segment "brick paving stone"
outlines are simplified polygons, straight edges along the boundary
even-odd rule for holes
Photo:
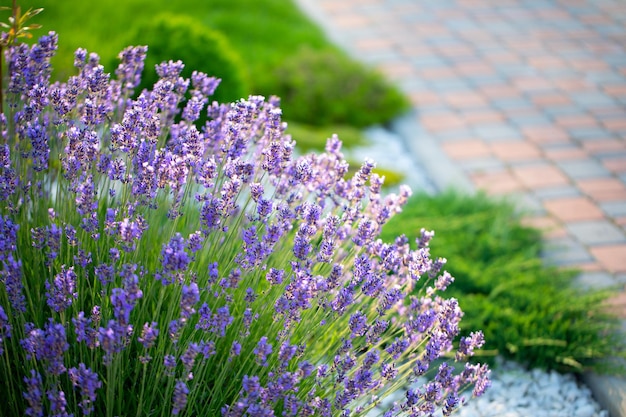
[[[465,122],[469,126],[494,123],[502,122],[504,120],[504,116],[500,113],[496,111],[490,110],[479,109],[477,110],[467,110],[462,112],[462,116]]]
[[[607,289],[614,288],[617,283],[613,275],[603,271],[587,271],[580,274],[575,278],[574,283],[581,288],[586,289]],[[595,266],[599,264],[591,264]]]
[[[513,125],[519,128],[526,128],[532,126],[544,126],[550,123],[550,118],[547,114],[531,109],[526,110],[524,109],[514,110],[508,109],[504,109],[503,112],[506,116],[509,122]]]
[[[457,162],[458,166],[466,173],[490,173],[502,171],[506,169],[505,165],[502,161],[497,158],[493,157],[484,157],[480,158],[476,158],[472,159],[461,160]]]
[[[565,198],[557,198],[544,201],[544,208],[559,220],[563,222],[570,222],[590,220],[600,220],[604,218],[604,215],[598,206],[585,197],[569,197]]]
[[[446,93],[442,94],[443,98],[447,104],[453,107],[459,109],[470,108],[479,108],[488,106],[488,101],[484,95],[479,92],[475,91],[468,91],[466,92],[458,92]]]
[[[614,173],[626,173],[626,157],[619,157],[613,158],[609,157],[602,160],[602,164],[609,170]]]
[[[531,99],[533,103],[537,106],[542,107],[548,107],[565,105],[569,105],[571,102],[571,98],[567,95],[553,91],[532,95]]]
[[[335,17],[333,20],[333,24],[341,28],[359,28],[366,27],[371,25],[371,20],[363,16],[355,14],[345,14],[347,15]]]
[[[530,189],[551,187],[554,186],[567,185],[569,182],[568,178],[556,167],[546,164],[534,164],[530,165],[518,166],[512,167],[512,172],[519,180],[523,184]]]
[[[508,117],[513,116],[521,112],[535,111],[539,114],[542,114],[530,103],[528,99],[520,96],[514,96],[512,97],[504,97],[490,98],[489,100],[491,105],[498,110],[499,110],[506,114]]]
[[[525,137],[534,142],[539,144],[548,143],[568,142],[569,136],[565,130],[557,126],[549,125],[543,126],[535,126],[523,127],[520,129]]]
[[[472,140],[464,140],[447,142],[442,144],[442,148],[450,158],[457,160],[477,158],[483,157],[491,155],[490,149],[484,141],[476,139]]]
[[[568,233],[561,223],[557,221],[552,217],[543,215],[544,216],[527,216],[522,219],[522,224],[526,226],[535,228],[540,230],[545,238],[559,238],[566,237]]]
[[[622,182],[615,178],[596,178],[592,179],[583,179],[576,181],[576,185],[580,188],[582,192],[586,194],[595,200],[603,202],[609,201],[626,200],[626,188]]]
[[[548,159],[555,161],[572,160],[578,160],[583,159],[588,157],[587,153],[576,145],[569,145],[567,146],[562,146],[556,147],[544,148],[544,153]]]
[[[606,302],[608,312],[612,313],[617,317],[622,319],[622,320],[626,319],[626,291],[622,291],[618,292],[610,297]]]
[[[603,119],[601,122],[604,127],[611,131],[626,131],[626,118],[625,119],[622,114],[622,118],[617,118]]]
[[[497,124],[482,124],[474,126],[472,131],[475,133],[475,136],[485,140],[491,141],[496,140],[504,140],[509,139],[520,138],[520,134],[519,130],[505,123],[499,123]]]
[[[606,220],[595,220],[593,221],[589,221],[566,223],[566,227],[569,232],[581,242],[586,245],[596,245],[614,243],[626,243],[626,236],[622,230]]]
[[[436,132],[440,131],[451,130],[465,127],[465,124],[462,118],[452,113],[448,113],[450,114],[432,115],[427,116],[425,115],[421,117],[421,123],[425,129]]]
[[[622,216],[626,216],[626,199],[621,201],[617,201],[599,202],[599,206],[604,212],[608,217],[614,218]]]
[[[487,173],[479,173],[471,174],[470,177],[477,189],[481,189],[490,194],[502,194],[509,193],[523,189],[523,185],[514,177],[509,172],[500,170],[502,171]]]
[[[401,79],[399,78],[414,76],[415,72],[416,72],[412,64],[399,61],[397,62],[387,62],[381,63],[376,67],[386,75],[392,80]]]
[[[480,87],[481,92],[486,96],[491,99],[516,98],[520,97],[518,91],[514,88],[505,83],[494,85],[487,85]]]
[[[622,273],[626,272],[626,244],[622,244],[618,245],[612,245],[592,247],[590,250],[592,255],[610,272],[615,273]]]
[[[597,127],[597,122],[595,118],[591,116],[583,114],[576,114],[572,115],[568,115],[556,117],[556,124],[567,129],[574,129],[590,127]]]
[[[556,163],[563,172],[571,178],[576,179],[585,179],[590,178],[605,177],[610,175],[610,172],[598,161],[591,159],[578,159],[574,160],[556,161]]]
[[[571,138],[581,142],[596,141],[604,141],[608,137],[612,136],[610,132],[603,128],[599,126],[593,127],[584,127],[568,129],[568,134],[569,132]]]
[[[582,144],[583,148],[591,154],[601,153],[607,151],[626,150],[626,142],[624,141],[613,139],[602,139],[604,140],[591,141],[587,141]]]
[[[594,260],[587,262],[580,263],[574,265],[571,267],[583,273],[588,272],[602,272],[607,273],[604,268],[601,264]]]
[[[534,160],[538,159],[541,155],[539,148],[530,142],[516,140],[514,141],[492,142],[489,146],[494,155],[504,161],[511,161]]]
[[[583,245],[571,237],[564,237],[562,238],[550,239],[546,244],[543,253],[543,257],[549,262],[555,265],[567,265],[571,266],[592,261],[594,259]]]
[[[394,44],[389,39],[385,39],[378,37],[374,37],[372,38],[362,39],[358,39],[355,43],[355,47],[361,51],[370,53],[374,51],[384,50],[388,50],[392,48]]]
[[[574,185],[570,185],[534,189],[533,193],[540,201],[555,199],[571,197],[579,197],[583,194]]]
[[[622,84],[616,85],[607,85],[603,86],[603,90],[608,94],[615,97],[626,97],[626,83]]]

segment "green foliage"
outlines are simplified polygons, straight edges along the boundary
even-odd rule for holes
[[[381,76],[352,61],[328,42],[321,30],[305,17],[292,1],[278,0],[182,0],[174,2],[163,0],[144,1],[140,0],[87,2],[76,0],[24,0],[25,6],[31,5],[44,8],[45,12],[36,18],[46,28],[53,29],[60,34],[58,57],[53,60],[56,78],[63,79],[75,73],[72,63],[74,51],[79,47],[98,52],[104,64],[114,63],[117,53],[127,46],[136,26],[144,20],[149,22],[155,15],[170,13],[195,19],[197,23],[222,33],[227,37],[233,51],[243,58],[241,68],[249,77],[250,89],[255,94],[282,96],[287,121],[291,119],[318,126],[335,122],[364,126],[387,121],[408,108],[408,101],[392,86],[384,82]],[[184,61],[188,68],[201,68],[194,63],[199,59],[190,52],[190,59]],[[227,88],[222,84],[215,93],[220,94]],[[181,42],[180,47],[184,50],[188,45]],[[149,59],[153,54],[154,46],[148,53]],[[116,68],[107,66],[106,70],[112,72]]]
[[[288,122],[286,133],[291,135],[296,142],[296,146],[303,152],[314,151],[320,151],[324,150],[328,138],[333,134],[337,134],[345,147],[351,147],[365,144],[367,140],[359,129],[346,125],[336,125],[320,127],[294,122]]]
[[[319,124],[341,123],[362,127],[387,122],[410,107],[407,99],[379,73],[351,60],[343,54],[330,50],[317,51],[310,48],[302,48],[296,53],[289,56],[275,69],[273,82],[266,87],[282,98],[285,110],[285,118],[303,122],[315,121]]]
[[[129,36],[127,43],[131,45],[148,45],[148,53],[146,58],[144,71],[138,92],[145,88],[150,90],[159,78],[155,70],[155,65],[168,60],[181,60],[185,65],[182,76],[190,79],[192,71],[200,71],[223,80],[211,98],[220,102],[226,102],[235,101],[249,95],[250,91],[244,66],[240,57],[221,33],[205,26],[199,21],[188,16],[165,13],[138,24],[133,34]]]
[[[444,254],[449,260],[445,268],[457,279],[448,290],[450,295],[458,298],[461,307],[465,313],[463,323],[466,329],[480,328],[484,331],[486,342],[484,349],[535,367],[579,372],[591,368],[602,371],[603,360],[626,350],[616,335],[616,321],[602,310],[601,303],[608,295],[602,292],[581,292],[570,283],[575,272],[547,266],[540,259],[542,242],[540,232],[521,224],[520,217],[511,205],[504,202],[495,202],[483,195],[466,196],[449,192],[436,196],[418,195],[411,200],[402,213],[393,218],[384,229],[386,239],[403,232],[412,240],[419,235],[420,227],[437,233],[430,244],[433,257]]]

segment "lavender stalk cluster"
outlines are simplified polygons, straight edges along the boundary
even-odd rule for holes
[[[384,177],[375,174],[373,161],[367,161],[352,175],[334,134],[321,154],[296,155],[295,141],[286,132],[278,98],[255,96],[225,104],[209,100],[220,80],[195,71],[190,80],[182,77],[183,62],[165,62],[156,66],[160,79],[151,90],[137,91],[147,47],[127,47],[113,76],[105,71],[96,54],[80,49],[75,54],[76,73],[64,82],[51,82],[51,62],[58,40],[52,31],[32,47],[15,43],[5,50],[8,72],[5,113],[0,117],[0,378],[8,382],[0,386],[0,415],[106,415],[339,416],[365,415],[396,389],[406,391],[405,400],[388,406],[384,416],[449,415],[465,403],[464,390],[479,397],[489,385],[489,368],[467,360],[484,344],[481,331],[461,333],[462,312],[456,300],[442,295],[454,279],[445,269],[445,258],[432,259],[428,245],[434,233],[423,229],[414,243],[402,235],[388,243],[378,237],[384,224],[407,203],[412,191],[403,186],[396,194],[383,194]],[[422,387],[407,386],[423,375],[431,378]]]

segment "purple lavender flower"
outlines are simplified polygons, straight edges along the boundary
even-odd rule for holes
[[[457,394],[453,392],[446,398],[446,399],[443,410],[442,409],[443,416],[451,416],[458,407],[459,403],[459,398]]]
[[[76,317],[71,319],[74,326],[76,337],[76,341],[80,343],[81,342],[85,342],[89,341],[88,330],[91,323],[91,319],[85,316],[84,312],[80,311]]]
[[[191,233],[188,238],[187,241],[187,247],[190,252],[193,253],[197,252],[202,249],[202,248],[204,244],[204,239],[201,232],[197,231],[198,232]]]
[[[187,395],[189,394],[189,390],[185,382],[181,380],[178,380],[175,385],[174,390],[172,401],[173,404],[172,415],[177,415],[183,410],[186,405],[187,401]]]
[[[183,328],[184,326],[184,322],[183,324],[182,320],[175,319],[177,320],[171,320],[168,326],[168,334],[170,338],[171,341],[175,344],[177,344]]]
[[[94,269],[94,273],[100,282],[102,287],[106,288],[108,284],[112,282],[114,278],[115,274],[115,268],[111,265],[105,263],[97,265]]]
[[[402,338],[396,338],[392,344],[388,348],[387,346],[386,352],[390,354],[396,361],[409,346],[409,340]]]
[[[7,201],[11,195],[15,193],[18,183],[18,178],[15,171],[12,167],[11,163],[10,150],[8,144],[0,145],[0,201]],[[0,128],[5,124],[4,114],[0,114]]]
[[[130,323],[130,314],[134,306],[134,301],[131,296],[127,293],[125,289],[119,288],[113,288],[110,298],[114,316],[118,322],[122,325],[126,325]]]
[[[0,260],[6,260],[9,254],[10,254],[16,250],[17,234],[18,228],[19,230],[19,225],[13,223],[9,216],[0,216]]]
[[[387,329],[389,325],[389,322],[385,320],[377,319],[374,323],[370,328],[367,334],[367,344],[376,344],[380,340],[381,336]]]
[[[263,366],[268,366],[267,360],[267,356],[272,353],[272,345],[267,343],[268,338],[264,335],[259,341],[253,352],[256,356],[257,363]]]
[[[4,351],[3,344],[4,340],[11,337],[11,330],[12,328],[9,322],[8,316],[6,314],[3,307],[0,305],[0,355],[2,355]]]
[[[85,366],[85,364],[81,362],[78,368],[70,368],[68,372],[70,379],[74,387],[79,389],[81,400],[79,406],[85,415],[88,415],[92,413],[94,409],[93,405],[96,399],[96,390],[100,388],[102,385],[98,378],[98,374]]]
[[[67,402],[64,391],[55,388],[46,392],[50,405],[50,417],[72,417],[74,414],[68,414],[66,409],[67,405]]]
[[[20,343],[26,352],[27,359],[35,358],[38,360],[45,360],[47,363],[47,371],[53,375],[60,375],[65,372],[64,359],[64,352],[69,349],[69,345],[66,339],[65,327],[61,324],[54,323],[50,318],[44,329],[38,329],[33,326],[29,326],[25,339],[21,339]]]
[[[23,397],[27,402],[28,406],[25,411],[25,415],[32,417],[43,417],[43,391],[42,377],[38,371],[31,369],[30,372],[30,377],[24,377],[23,379],[26,385],[26,392],[23,392]]]
[[[178,232],[168,243],[164,244],[161,253],[161,260],[162,268],[155,276],[155,278],[161,280],[162,284],[165,285],[171,284],[181,273],[187,269],[190,259],[185,249],[185,240]]]
[[[231,359],[238,356],[241,354],[241,345],[239,342],[235,341],[233,341],[230,351],[229,360],[229,361],[233,360]]]
[[[187,373],[189,374],[193,368],[196,356],[200,353],[200,346],[195,343],[190,343],[189,345],[181,357],[181,361]]]
[[[173,369],[175,368],[176,364],[176,360],[175,356],[168,354],[164,356],[164,365],[168,371],[173,373]]]
[[[199,345],[200,352],[201,352],[205,359],[209,359],[210,357],[216,353],[215,347],[215,343],[212,341],[206,342],[202,341]]]
[[[123,350],[127,345],[133,329],[132,325],[123,325],[114,320],[109,320],[109,321],[106,327],[100,327],[97,334],[98,340],[98,344],[102,349],[104,351],[103,362],[107,366],[111,364],[114,354]]]
[[[26,312],[26,301],[23,293],[22,272],[22,265],[21,261],[16,261],[11,253],[6,257],[6,260],[2,260],[3,269],[0,272],[0,282],[4,283],[11,307],[11,308],[17,312]]]
[[[471,332],[468,337],[461,337],[458,349],[456,353],[456,359],[459,360],[474,355],[474,349],[478,349],[482,347],[485,341],[483,333],[480,331],[475,332]]]
[[[491,382],[489,378],[491,372],[486,365],[466,363],[465,368],[461,374],[462,379],[468,382],[473,382],[474,386],[472,394],[476,397],[483,395],[487,388],[491,386]]]
[[[366,333],[368,328],[367,323],[367,316],[361,312],[357,311],[350,317],[349,322],[350,329],[352,337],[362,336]]]
[[[68,269],[63,264],[61,272],[56,275],[55,276],[52,283],[48,281],[45,282],[47,303],[50,308],[57,312],[61,312],[68,308],[77,297],[76,286],[76,276],[73,266]]]
[[[138,340],[143,346],[146,349],[150,349],[154,344],[158,336],[159,332],[156,321],[151,323],[144,323],[141,334]]]
[[[270,268],[266,276],[267,281],[274,285],[278,285],[282,283],[284,275],[284,270],[279,270],[274,268]]]
[[[445,291],[450,284],[454,282],[454,277],[451,275],[446,271],[444,271],[442,275],[438,277],[435,283],[435,288],[440,291]]]
[[[181,316],[186,319],[190,318],[195,312],[195,306],[199,301],[200,298],[198,286],[194,281],[188,285],[183,285],[182,290],[182,294],[180,303],[181,311]]]
[[[198,311],[199,317],[198,323],[196,324],[196,328],[215,333],[221,336],[225,336],[227,327],[232,323],[234,319],[230,314],[228,304],[218,308],[216,312],[212,314],[211,310],[205,302]]]
[[[147,48],[146,46],[129,46],[119,53],[118,57],[121,61],[115,72],[118,79],[122,86],[122,93],[126,96],[130,96],[135,88],[140,85],[141,76],[144,66],[144,61],[146,56]]]
[[[395,379],[398,373],[397,368],[396,370],[395,364],[389,363],[383,363],[382,367],[380,372],[382,377],[387,380],[391,380]]]
[[[299,349],[298,345],[291,345],[286,341],[281,344],[278,357],[281,362],[281,366],[286,368],[291,360],[295,357]]]

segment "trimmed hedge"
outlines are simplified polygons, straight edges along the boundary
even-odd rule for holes
[[[202,23],[188,16],[166,13],[139,24],[133,34],[129,38],[127,43],[131,45],[148,45],[148,51],[141,83],[137,91],[146,88],[151,88],[158,79],[155,69],[155,65],[168,60],[181,60],[185,65],[182,76],[189,78],[193,70],[197,70],[218,78],[222,80],[212,98],[220,102],[228,102],[235,101],[250,94],[249,85],[242,61],[223,34],[206,26]]]
[[[315,50],[305,47],[286,59],[275,69],[272,83],[264,87],[281,98],[285,119],[317,125],[345,124],[357,127],[362,127],[386,123],[411,107],[408,99],[379,73],[352,60],[343,54],[329,50]]]

